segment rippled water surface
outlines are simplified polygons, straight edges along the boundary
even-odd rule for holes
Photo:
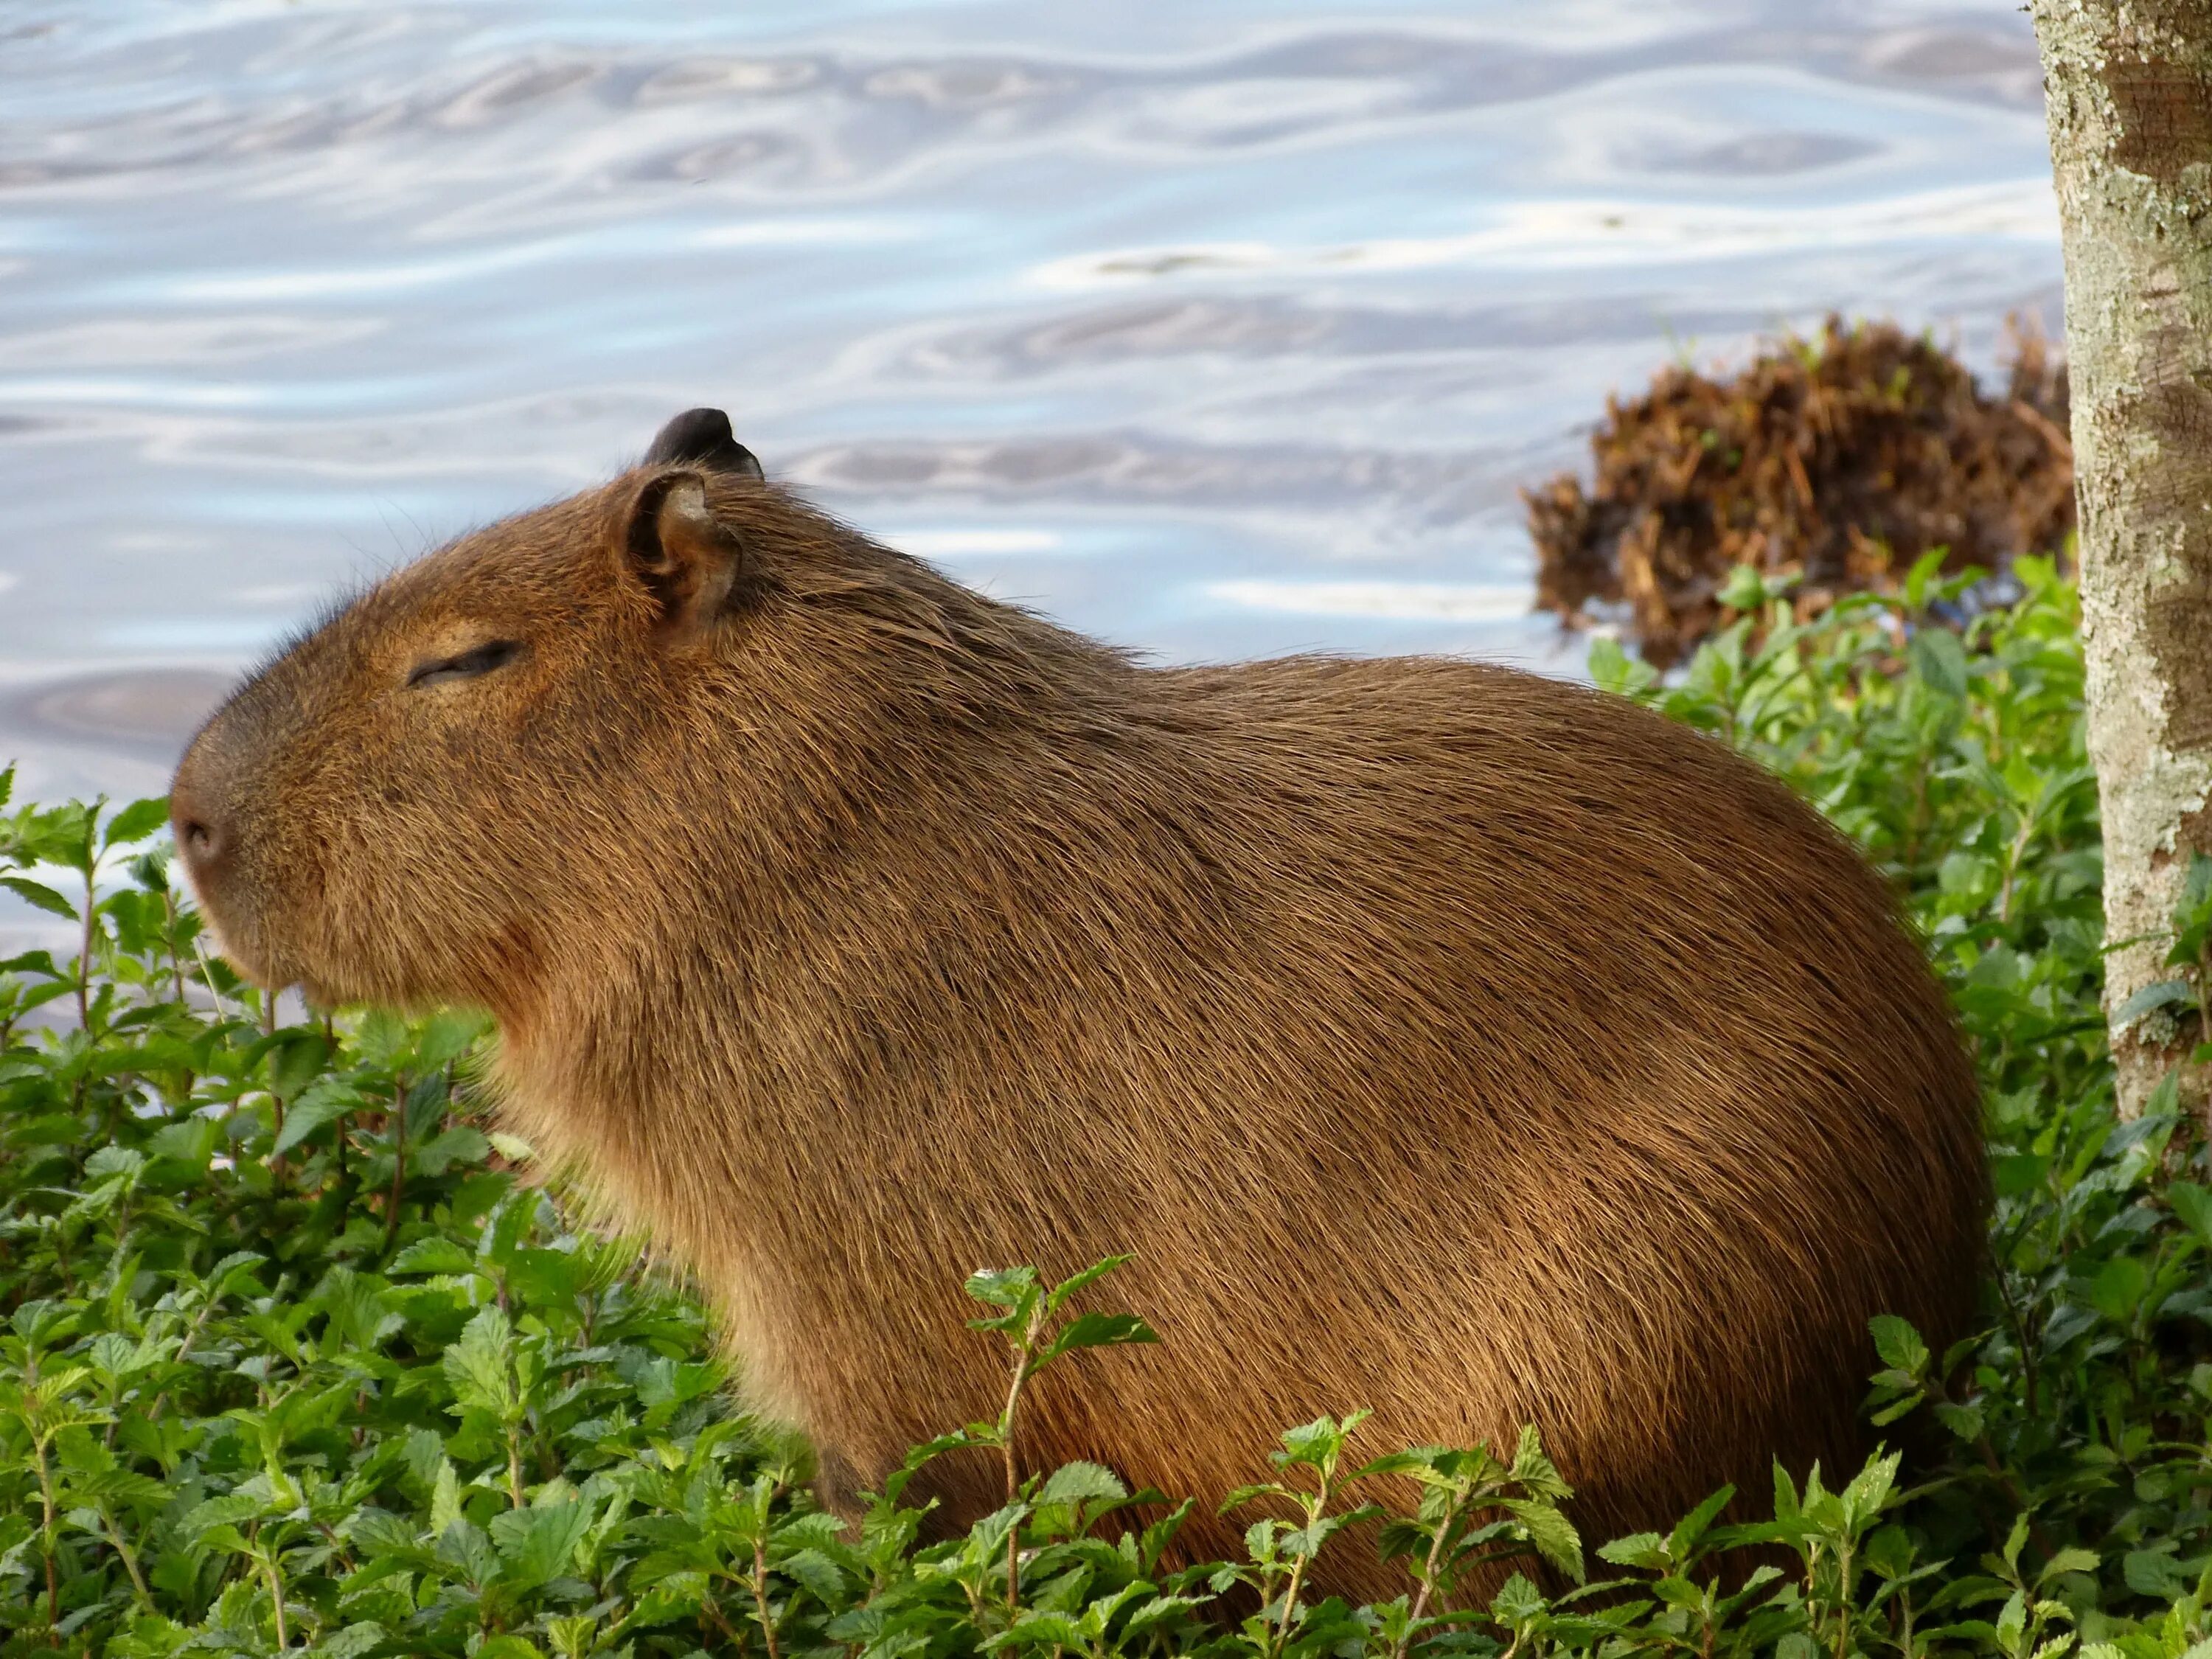
[[[1530,565],[1514,489],[1576,461],[1602,398],[1684,351],[1706,362],[1833,307],[1932,326],[1987,363],[2008,310],[2057,317],[2057,255],[2033,39],[2013,0],[1500,0],[1420,10],[1349,3],[706,4],[71,3],[0,9],[0,758],[21,755],[28,791],[149,792],[226,679],[335,592],[477,522],[605,477],[679,407],[720,403],[774,475],[969,580],[1170,659],[1334,648],[1460,650],[1571,667],[1526,606]]]

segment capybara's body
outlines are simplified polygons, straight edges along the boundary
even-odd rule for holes
[[[1260,1475],[1283,1427],[1364,1405],[1368,1447],[1511,1441],[1532,1420],[1571,1482],[1586,1534],[1664,1524],[1726,1480],[1764,1489],[1769,1461],[1855,1462],[1871,1315],[1900,1313],[1941,1344],[1970,1316],[1984,1203],[1975,1085],[1943,999],[1877,879],[1811,809],[1719,744],[1590,690],[1467,661],[1304,659],[1152,670],[960,586],[825,520],[700,445],[664,445],[613,485],[471,536],[389,579],[252,681],[198,739],[179,776],[179,837],[228,948],[253,973],[328,998],[483,1003],[500,1018],[500,1109],[533,1145],[697,1273],[758,1405],[813,1433],[833,1498],[874,1484],[915,1442],[997,1409],[1004,1356],[963,1327],[969,1270],[1028,1262],[1054,1274],[1133,1251],[1100,1301],[1146,1314],[1164,1339],[1049,1371],[1026,1405],[1021,1451],[1032,1468],[1079,1456],[1201,1500]],[[951,1458],[932,1475],[955,1516],[1002,1502],[994,1465]],[[1373,1590],[1387,1579],[1345,1553],[1331,1583]],[[1232,1523],[1199,1520],[1194,1548],[1233,1550]]]

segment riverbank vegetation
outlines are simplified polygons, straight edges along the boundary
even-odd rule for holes
[[[1537,604],[1571,627],[1613,617],[1647,661],[1670,667],[1733,617],[1724,594],[1739,565],[1772,578],[1790,572],[1793,614],[1806,621],[1848,592],[1894,593],[1919,558],[1936,551],[1945,571],[2005,571],[2014,558],[2067,545],[2075,527],[2075,478],[2066,365],[2032,324],[2014,322],[2004,383],[1985,390],[1954,354],[1887,321],[1847,322],[1832,315],[1816,335],[1771,340],[1740,369],[1701,373],[1686,360],[1662,371],[1641,396],[1612,398],[1590,437],[1591,479],[1563,473],[1523,495],[1537,560]]]
[[[0,811],[0,878],[73,943],[0,963],[0,1652],[108,1654],[867,1656],[1188,1654],[1249,1656],[1869,1655],[2181,1659],[2212,1650],[2212,1184],[2202,1127],[2165,1104],[2118,1121],[2100,1010],[2100,852],[2074,592],[2047,562],[2016,560],[2003,604],[1929,555],[1881,594],[1837,594],[1808,617],[1784,582],[1739,568],[1720,596],[1732,621],[1670,678],[1603,643],[1592,659],[1601,682],[1743,748],[1814,799],[1891,877],[1954,994],[1984,1076],[1996,1200],[1981,1334],[1945,1355],[1893,1320],[1868,1334],[1869,1414],[1886,1448],[1866,1462],[1707,1504],[1662,1534],[1582,1539],[1572,1497],[1533,1432],[1516,1445],[1408,1450],[1373,1443],[1351,1400],[1254,1454],[1243,1559],[1177,1565],[1178,1504],[1097,1467],[1021,1468],[1018,1378],[1048,1363],[1107,1370],[1147,1329],[1098,1281],[1052,1287],[1015,1267],[973,1278],[979,1340],[1006,1350],[1009,1418],[962,1427],[915,1455],[1005,1458],[1012,1501],[965,1534],[927,1542],[896,1479],[853,1530],[811,1507],[804,1445],[732,1412],[701,1310],[628,1243],[580,1230],[479,1109],[471,1085],[486,1032],[473,1016],[278,1020],[207,951],[156,834],[156,804]],[[1421,1508],[1378,1529],[1408,1570],[1404,1596],[1360,1608],[1313,1595],[1307,1565],[1318,1552],[1378,1547],[1376,1528],[1346,1529],[1385,1473],[1419,1483]],[[2130,1013],[2203,1039],[2212,875],[2198,872],[2166,941],[2172,974]]]

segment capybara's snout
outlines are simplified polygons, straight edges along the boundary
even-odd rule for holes
[[[209,721],[188,747],[171,782],[170,821],[178,856],[203,913],[229,960],[251,979],[265,980],[269,970],[258,942],[265,930],[260,924],[268,837],[256,818],[256,801],[269,790],[258,775],[261,755],[248,708],[234,700]]]
[[[228,800],[201,757],[201,746],[197,743],[186,755],[173,782],[170,797],[170,820],[178,852],[194,889],[206,903],[235,847],[236,831]]]

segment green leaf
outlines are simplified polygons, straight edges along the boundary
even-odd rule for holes
[[[2136,1550],[2125,1553],[2122,1561],[2123,1577],[2130,1589],[2141,1595],[2169,1601],[2188,1591],[2189,1581],[2170,1555],[2154,1551]]]
[[[1886,1525],[1875,1531],[1863,1547],[1863,1558],[1869,1567],[1881,1577],[1890,1579],[1903,1579],[1912,1574],[1915,1550],[1911,1539],[1905,1528],[1896,1525]]]
[[[1626,1535],[1600,1546],[1596,1552],[1600,1558],[1613,1564],[1657,1571],[1668,1570],[1672,1565],[1668,1541],[1656,1533],[1645,1532]]]
[[[776,1570],[802,1586],[826,1607],[837,1608],[846,1598],[846,1575],[833,1559],[821,1550],[811,1547],[799,1549],[778,1559]]]
[[[117,1176],[133,1176],[143,1171],[148,1161],[144,1154],[131,1147],[112,1145],[98,1148],[88,1156],[84,1167],[86,1176],[96,1182]]]
[[[1206,1605],[1205,1598],[1182,1595],[1156,1595],[1133,1608],[1123,1625],[1124,1643],[1133,1642],[1137,1638],[1164,1626],[1182,1622],[1195,1610]]]
[[[168,803],[166,797],[144,799],[134,802],[116,812],[107,823],[102,838],[103,850],[137,842],[153,835],[168,822]]]
[[[288,1103],[307,1088],[323,1071],[330,1059],[330,1047],[318,1032],[307,1030],[276,1032],[270,1049],[269,1079],[271,1090]]]
[[[1113,1472],[1097,1463],[1079,1461],[1061,1465],[1048,1476],[1037,1497],[1040,1504],[1074,1504],[1101,1500],[1117,1502],[1129,1496],[1126,1486]]]
[[[1992,1158],[1991,1165],[1995,1188],[1999,1198],[2019,1197],[2040,1187],[2051,1170],[2051,1158],[2031,1152]]]
[[[1763,605],[1769,597],[1769,589],[1758,568],[1746,562],[1731,566],[1717,596],[1721,605],[1740,611],[1755,611]]]
[[[1802,1513],[1798,1491],[1784,1465],[1778,1459],[1772,1465],[1773,1489],[1773,1514],[1778,1522],[1796,1521]]]
[[[434,1070],[416,1079],[407,1092],[404,1112],[404,1134],[410,1144],[418,1144],[428,1139],[433,1127],[442,1121],[450,1104],[451,1094],[447,1080],[442,1070]]]
[[[492,1022],[489,1017],[477,1011],[447,1009],[433,1015],[424,1024],[416,1048],[418,1065],[425,1071],[437,1070],[461,1055],[491,1029]]]
[[[235,1492],[206,1499],[188,1510],[178,1525],[178,1535],[186,1548],[235,1547],[210,1541],[212,1534],[221,1529],[234,1528],[237,1523],[259,1516],[268,1505],[265,1499],[257,1494]]]
[[[1677,1566],[1686,1565],[1698,1542],[1721,1512],[1734,1498],[1735,1487],[1727,1485],[1711,1495],[1676,1526],[1668,1540],[1668,1553]]]
[[[2165,1195],[2177,1218],[2201,1241],[2212,1244],[2212,1190],[2191,1182],[2177,1179],[2167,1184]]]
[[[1554,1499],[1564,1499],[1572,1495],[1571,1489],[1543,1449],[1539,1433],[1534,1424],[1525,1424],[1522,1426],[1509,1477],[1537,1495]]]
[[[455,1275],[473,1273],[477,1267],[476,1259],[452,1238],[434,1235],[417,1240],[401,1249],[388,1266],[391,1273]]]
[[[1072,1649],[1080,1652],[1088,1646],[1081,1626],[1064,1613],[1036,1612],[1024,1609],[1011,1629],[985,1644],[986,1650],[999,1650],[1011,1644],[1044,1650]]]
[[[446,1350],[441,1364],[461,1405],[484,1410],[504,1420],[519,1407],[512,1367],[514,1343],[511,1324],[505,1311],[495,1306],[488,1306],[475,1316],[464,1328],[459,1339]]]
[[[490,1145],[481,1131],[465,1124],[454,1126],[410,1149],[410,1156],[416,1170],[428,1176],[441,1176],[455,1166],[481,1164],[489,1154]]]
[[[1948,554],[1948,547],[1936,546],[1917,556],[1906,574],[1902,590],[1907,609],[1916,614],[1924,609],[1930,585],[1937,580]]]
[[[2039,1574],[2039,1583],[2065,1573],[2096,1573],[2101,1564],[2100,1556],[2094,1551],[2080,1547],[2070,1547],[2057,1551]]]
[[[1526,1530],[1531,1542],[1547,1563],[1578,1583],[1585,1577],[1579,1534],[1561,1510],[1548,1501],[1501,1498],[1498,1505],[1514,1516]]]
[[[1924,1391],[1915,1389],[1868,1413],[1869,1422],[1875,1426],[1887,1426],[1901,1419],[1918,1408],[1927,1400]],[[1895,1372],[1883,1372],[1876,1380],[1880,1382],[1902,1375]]]
[[[1952,1434],[1960,1441],[1971,1443],[1979,1439],[1984,1431],[1986,1419],[1979,1406],[1939,1402],[1933,1408],[1936,1418]]]
[[[642,1628],[667,1624],[696,1614],[708,1591],[706,1573],[694,1569],[671,1572],[653,1583],[645,1596],[639,1598],[628,1621]]]
[[[1666,1577],[1655,1581],[1650,1587],[1652,1593],[1662,1602],[1676,1607],[1694,1608],[1702,1607],[1705,1598],[1703,1592],[1687,1580],[1678,1577]]]
[[[1919,626],[1911,635],[1907,654],[1917,676],[1932,689],[1951,697],[1962,698],[1968,695],[1969,678],[1966,652],[1958,636],[1945,628],[1930,623]]]
[[[1591,639],[1585,665],[1595,686],[1610,694],[1633,696],[1648,690],[1658,678],[1648,665],[1631,657],[1613,637],[1599,633]]]
[[[518,1250],[507,1272],[509,1289],[524,1305],[534,1309],[567,1310],[571,1306],[581,1285],[586,1267],[575,1253],[538,1248]]]
[[[520,1587],[534,1588],[565,1573],[593,1517],[593,1507],[574,1497],[543,1506],[511,1510],[492,1517],[489,1532],[505,1567],[504,1577]]]
[[[2115,1027],[2124,1027],[2155,1010],[2173,1007],[2194,1007],[2197,1000],[2190,985],[2179,980],[2164,980],[2144,986],[2126,998],[2112,1016]]]
[[[1040,1364],[1069,1352],[1105,1346],[1158,1342],[1158,1336],[1143,1319],[1129,1314],[1085,1313],[1069,1322],[1053,1339],[1036,1361]]]
[[[79,920],[79,913],[76,906],[55,890],[25,878],[12,876],[0,876],[0,885],[13,892],[38,909],[72,921]]]
[[[2124,1324],[2133,1322],[2151,1285],[2150,1269],[2139,1257],[2120,1255],[2106,1261],[2091,1285],[2088,1299],[2091,1305],[2110,1320]]]
[[[1875,1350],[1887,1364],[1917,1378],[1927,1364],[1930,1356],[1923,1339],[1909,1322],[1892,1315],[1881,1315],[1869,1321]]]
[[[1124,1266],[1133,1258],[1128,1254],[1109,1255],[1051,1288],[1047,1297],[1047,1310],[1055,1313],[1070,1299],[1083,1290]]]
[[[1272,1455],[1279,1464],[1319,1466],[1325,1461],[1339,1455],[1356,1423],[1367,1413],[1361,1412],[1349,1414],[1341,1421],[1325,1415],[1310,1422],[1284,1431],[1280,1438],[1283,1450]]]
[[[450,1459],[441,1457],[434,1480],[429,1522],[432,1533],[442,1537],[461,1521],[462,1514],[457,1472]]]
[[[353,1087],[327,1078],[306,1089],[286,1112],[283,1129],[273,1140],[269,1156],[272,1159],[282,1157],[315,1133],[368,1103]]]
[[[1844,1516],[1855,1531],[1863,1530],[1877,1518],[1889,1504],[1902,1454],[1892,1454],[1887,1456],[1873,1455],[1839,1495]]]
[[[1026,1306],[1030,1299],[1042,1294],[1036,1268],[1022,1267],[1011,1268],[978,1270],[969,1277],[963,1285],[966,1294],[975,1300],[1005,1309],[1018,1309]]]
[[[1509,1576],[1492,1597],[1490,1605],[1492,1614],[1510,1626],[1524,1624],[1539,1617],[1547,1610],[1548,1604],[1533,1583],[1516,1571]]]
[[[2201,852],[2193,852],[2180,899],[2172,918],[2175,939],[2166,960],[2168,965],[2197,964],[2203,959],[2212,929],[2212,860]]]
[[[368,1656],[389,1650],[391,1638],[384,1626],[373,1620],[353,1622],[319,1641],[313,1650],[313,1659],[367,1659]]]

